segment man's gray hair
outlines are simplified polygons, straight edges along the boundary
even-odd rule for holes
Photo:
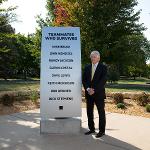
[[[100,53],[97,51],[92,51],[90,55],[91,58],[92,55],[96,55],[100,57]]]

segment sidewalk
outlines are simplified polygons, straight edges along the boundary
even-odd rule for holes
[[[99,139],[95,139],[94,135],[84,135],[84,133],[87,129],[87,125],[86,110],[82,108],[82,129],[81,134],[77,135],[58,135],[52,134],[44,135],[40,135],[40,117],[39,110],[35,110],[19,113],[12,114],[10,115],[0,116],[0,150],[150,150],[150,136],[149,138],[150,130],[150,119],[141,117],[138,117],[107,112],[106,115],[107,118],[106,135]],[[95,113],[95,121],[96,129],[98,126],[98,116],[96,111]]]

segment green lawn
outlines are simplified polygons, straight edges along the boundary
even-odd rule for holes
[[[3,91],[23,91],[34,90],[38,90],[40,86],[40,82],[38,80],[28,81],[17,80],[5,81],[0,80],[0,92]]]
[[[119,80],[119,81],[111,85],[112,84],[108,84],[106,87],[106,91],[109,92],[143,92],[141,91],[146,92],[150,92],[150,84],[146,84],[146,83],[150,83],[150,79],[144,78],[136,78],[136,80],[130,79]]]
[[[118,84],[143,84],[150,83],[150,79],[144,78],[136,78],[136,80],[130,79],[126,79],[122,80],[124,79],[118,81]]]

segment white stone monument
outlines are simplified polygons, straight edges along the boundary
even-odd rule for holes
[[[40,125],[41,133],[71,133],[75,134],[80,132],[81,124],[81,65],[81,56],[80,33],[80,29],[77,27],[44,27],[42,31],[41,57],[41,68],[40,91],[40,105],[41,121]]]

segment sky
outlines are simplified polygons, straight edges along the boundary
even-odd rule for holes
[[[148,30],[144,31],[144,33],[148,40],[150,40],[150,0],[138,0],[138,4],[139,3],[137,7],[134,9],[139,10],[141,9],[140,20],[139,19],[140,23],[144,23],[144,25],[147,29]]]
[[[35,27],[37,27],[36,19],[35,18],[36,16],[41,14],[42,17],[45,17],[46,13],[46,7],[45,9],[46,1],[47,0],[8,0],[8,1],[3,3],[3,6],[7,8],[7,7],[12,6],[18,6],[18,8],[14,11],[17,15],[17,22],[12,23],[12,25],[15,29],[16,33],[22,33],[26,35],[29,33],[34,33],[35,31]]]
[[[18,6],[18,7],[15,12],[18,15],[17,20],[18,18],[18,22],[12,23],[12,26],[16,29],[16,33],[18,33],[19,32],[27,35],[29,33],[34,33],[35,31],[35,27],[37,27],[35,16],[36,18],[36,16],[41,14],[42,17],[45,17],[46,13],[46,7],[45,9],[46,1],[47,0],[8,0],[8,2],[5,2],[4,5],[5,7],[12,6]],[[140,16],[140,23],[144,23],[144,25],[147,29],[144,33],[148,40],[150,40],[150,0],[138,0],[138,4],[139,3],[137,7],[135,7],[135,10],[142,10]]]

